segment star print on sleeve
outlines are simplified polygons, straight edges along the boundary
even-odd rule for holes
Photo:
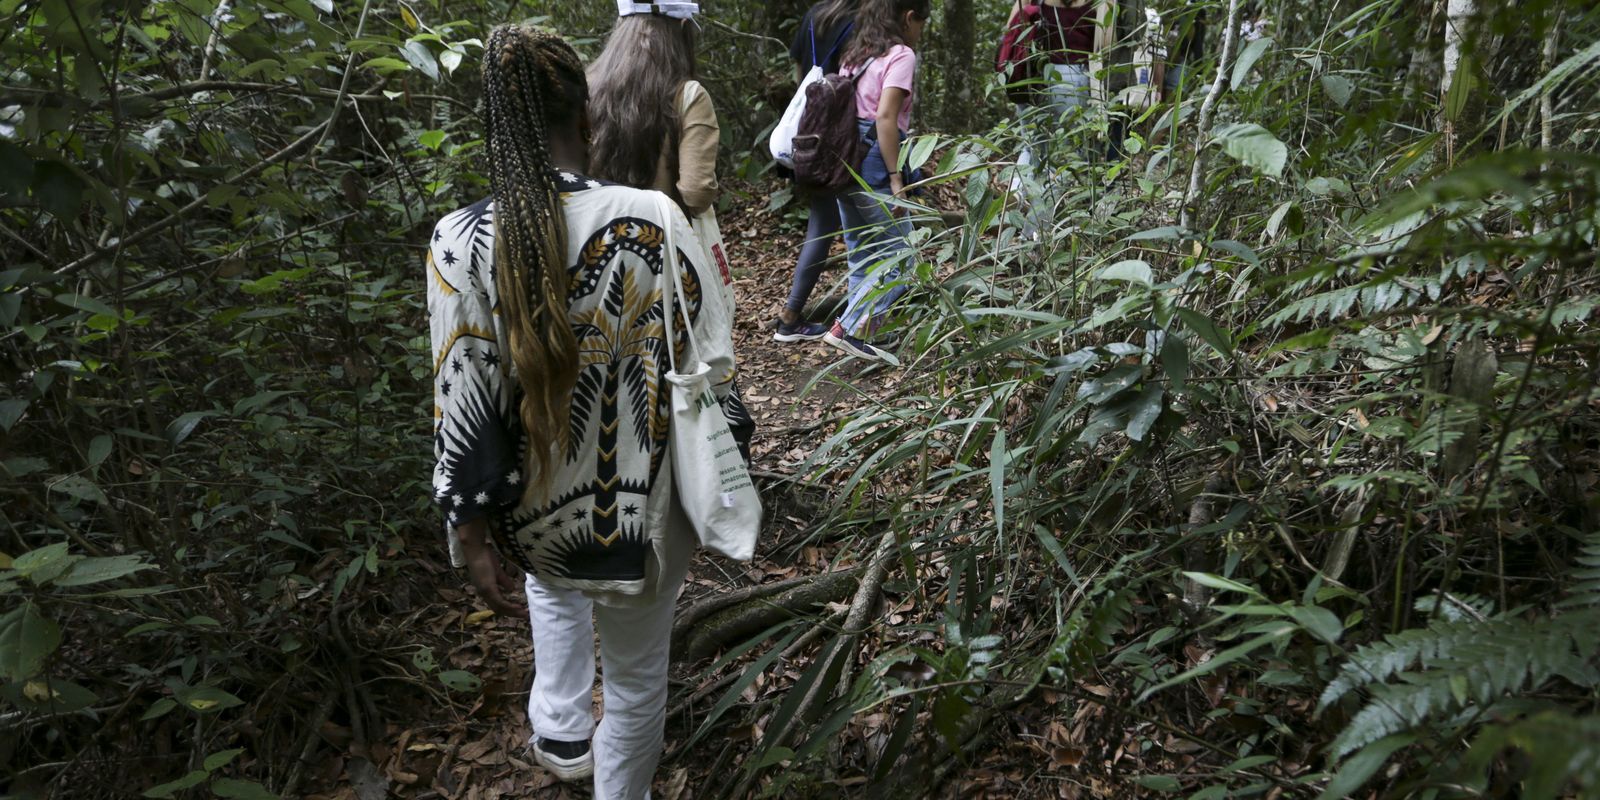
[[[490,367],[498,366],[500,360],[497,354],[491,351],[483,353],[483,359],[485,364]]]
[[[516,470],[513,470],[505,476],[506,483],[515,485],[521,482],[521,478],[520,471]]]
[[[625,516],[630,517],[636,516],[639,510],[637,505],[631,503],[623,508],[623,512]]]
[[[458,258],[454,254],[452,250],[446,249],[443,254],[442,261],[448,266],[453,266],[458,262]]]
[[[451,383],[447,380],[441,382],[441,391],[443,395],[448,396],[451,390]]]
[[[462,371],[463,367],[461,360],[459,358],[452,361],[451,367],[454,372],[459,373]]]
[[[574,522],[582,521],[584,517],[584,512],[581,510],[576,510],[573,515],[572,518]]]
[[[474,497],[474,502],[480,505],[483,505],[488,503],[490,499],[489,495],[485,492],[480,492]]]

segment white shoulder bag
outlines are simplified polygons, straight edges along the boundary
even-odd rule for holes
[[[813,66],[802,79],[798,88],[773,131],[769,141],[769,149],[775,161],[787,168],[794,169],[793,142],[797,134],[807,101],[807,90],[809,86],[822,80],[825,76],[822,65],[830,60],[854,27],[852,21],[836,39],[827,55],[819,60],[817,56],[814,26],[809,30]]]
[[[674,229],[674,202],[661,194],[660,207],[664,236],[662,268],[670,274],[663,287],[663,328],[670,369],[664,375],[670,394],[669,444],[678,498],[703,547],[735,560],[746,561],[752,559],[762,517],[761,501],[719,402],[711,388],[710,367],[700,359],[692,323],[686,327],[688,371],[680,370],[675,353],[673,298],[683,296]],[[707,296],[702,302],[716,302]]]

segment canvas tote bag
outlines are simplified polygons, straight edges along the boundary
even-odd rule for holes
[[[688,339],[684,369],[675,360],[673,299],[683,295],[673,225],[674,202],[661,195],[660,208],[664,233],[663,270],[671,274],[663,288],[663,326],[670,368],[664,375],[670,394],[669,444],[679,501],[704,548],[743,562],[752,559],[762,516],[761,501],[720,404],[711,389],[710,367],[701,360],[692,325],[685,331]]]
[[[731,273],[731,265],[726,254],[724,240],[717,217],[714,204],[690,219],[690,223],[720,276],[721,295],[731,320],[735,310],[735,301]],[[679,106],[680,119],[687,114],[691,104],[698,94],[705,92],[704,86],[694,81],[685,82]]]

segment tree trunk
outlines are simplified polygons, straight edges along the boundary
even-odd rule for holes
[[[1238,0],[1229,0],[1227,17],[1223,35],[1223,43],[1214,80],[1201,106],[1197,128],[1194,160],[1189,184],[1180,213],[1180,226],[1189,230],[1193,227],[1195,206],[1199,203],[1209,129],[1217,101],[1228,86],[1232,56],[1238,32]]]
[[[1461,107],[1452,108],[1451,93],[1458,80],[1463,81],[1470,80],[1470,74],[1459,74],[1466,53],[1467,28],[1476,12],[1476,0],[1448,0],[1445,28],[1445,40],[1442,63],[1443,67],[1440,88],[1440,127],[1447,164],[1455,161],[1457,131],[1461,123]],[[1470,86],[1464,86],[1458,91],[1470,91]]]
[[[949,131],[965,131],[969,129],[973,110],[977,103],[973,90],[974,54],[976,43],[976,20],[974,0],[947,0],[944,5],[944,25],[943,37],[946,56],[944,73],[944,128]]]

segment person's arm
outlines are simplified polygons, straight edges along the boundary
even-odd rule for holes
[[[1014,0],[1011,10],[1009,14],[1006,26],[1007,29],[1014,25],[1023,12],[1024,5],[1023,0]]]
[[[507,376],[500,373],[507,360],[494,333],[495,326],[487,289],[471,278],[473,263],[494,250],[486,238],[493,227],[471,217],[488,217],[486,207],[450,215],[437,226],[426,264],[427,303],[434,370],[434,443],[433,500],[445,514],[448,545],[453,566],[468,568],[468,577],[486,603],[497,611],[508,614],[517,607],[505,597],[502,585],[515,585],[518,579],[504,568],[487,540],[487,518],[519,503],[524,484],[515,431],[498,413],[482,411],[509,407]]]
[[[685,91],[694,93],[681,121],[682,127],[678,155],[678,173],[675,184],[684,205],[691,214],[699,215],[714,203],[720,191],[716,174],[717,156],[720,140],[720,129],[710,95],[699,84],[685,84]]]
[[[901,111],[910,93],[901,88],[885,86],[881,95],[875,125],[881,154],[888,169],[891,189],[895,196],[900,196],[904,190],[903,177],[898,167],[900,151],[898,120]]]
[[[460,544],[469,579],[481,599],[495,612],[516,617],[527,613],[525,596],[522,591],[522,579],[513,575],[503,562],[488,540],[488,527],[485,518],[481,517],[454,528],[454,532]]]

